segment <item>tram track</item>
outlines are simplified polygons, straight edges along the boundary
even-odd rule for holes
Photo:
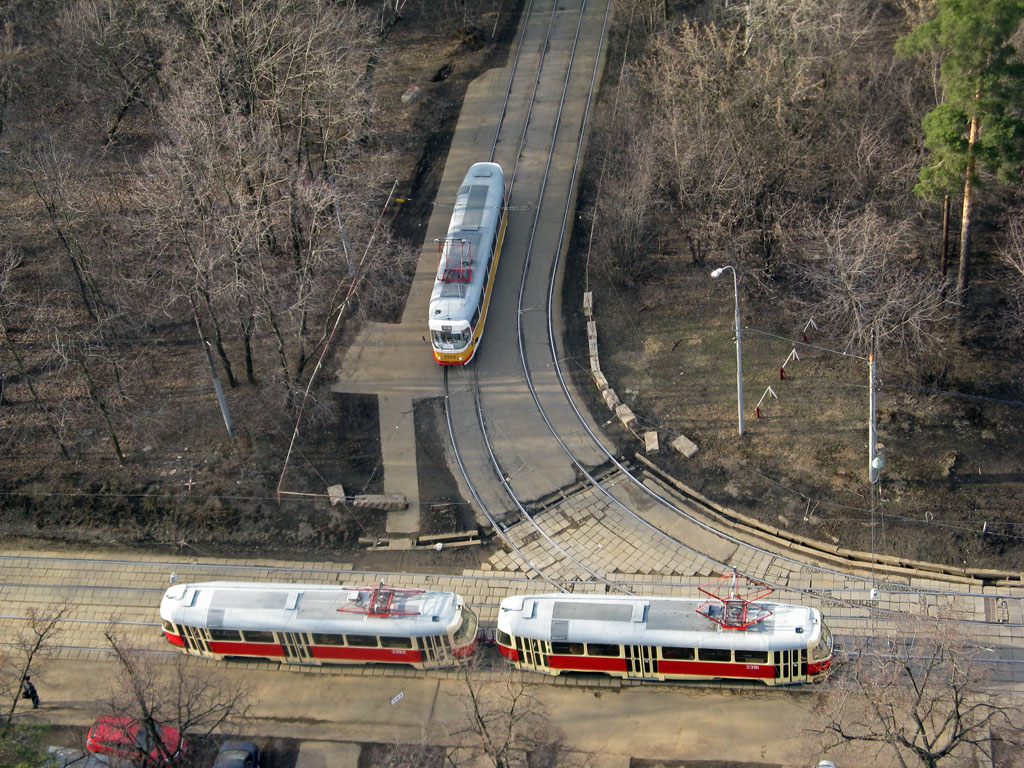
[[[882,576],[874,572],[872,563],[851,563],[852,567],[869,575],[859,575],[761,546],[706,522],[700,514],[715,512],[703,499],[673,488],[696,512],[692,512],[656,490],[609,449],[589,424],[573,396],[564,373],[554,319],[557,277],[582,151],[583,141],[598,78],[599,50],[590,81],[584,117],[578,133],[569,189],[561,213],[561,233],[547,275],[545,311],[547,341],[545,358],[532,360],[523,319],[538,305],[526,299],[526,288],[559,128],[565,96],[573,73],[572,62],[586,5],[584,1],[579,7],[577,30],[562,86],[562,101],[559,105],[533,215],[515,310],[518,355],[529,397],[555,442],[569,459],[576,473],[622,517],[631,519],[635,525],[720,572],[733,571],[765,583],[779,591],[846,608],[856,608],[881,619],[902,612],[899,595],[926,596],[927,600],[940,601],[946,597],[981,600],[994,597],[1019,603],[1022,595],[1011,589],[997,591],[923,584],[921,575],[907,571],[906,576]],[[515,487],[515,473],[503,465],[494,446],[479,371],[481,365],[478,360],[466,388],[471,390],[480,434],[497,483],[508,496],[519,518],[547,544],[542,556],[531,555],[513,541],[503,515],[492,512],[481,497],[463,459],[452,417],[452,387],[446,367],[444,379],[446,420],[456,462],[477,505],[501,540],[524,564],[525,569],[564,591],[566,561],[585,579],[589,578],[618,591],[629,591],[619,581],[588,560],[588,553],[577,551],[545,529],[542,516],[535,515]],[[741,556],[717,559],[657,527],[620,500],[611,490],[622,478],[655,503],[698,529],[734,547]],[[604,465],[614,467],[613,482],[597,480],[595,465],[580,458],[549,417],[534,382],[534,370],[553,371],[567,407],[573,412],[578,424],[604,457]],[[510,203],[530,122],[545,59],[541,58],[508,192]],[[833,591],[795,585],[799,574],[836,579],[848,585],[846,598]],[[766,557],[782,578],[744,568],[743,561]],[[499,123],[488,159],[493,160],[516,73],[514,69],[510,76]],[[553,7],[543,48],[548,49]],[[934,573],[925,575],[936,583],[942,579]],[[550,559],[560,564],[556,569],[545,562]],[[882,599],[894,603],[893,607],[882,606]],[[862,599],[867,595],[877,596],[871,600]]]

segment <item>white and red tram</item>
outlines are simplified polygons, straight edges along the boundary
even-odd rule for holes
[[[771,685],[806,683],[822,678],[833,661],[833,639],[818,610],[809,607],[744,600],[734,594],[723,598],[702,588],[712,599],[566,594],[547,594],[507,597],[500,604],[496,637],[499,653],[516,667],[556,675],[566,672],[604,673],[616,677],[639,680],[748,679]]]
[[[364,587],[233,582],[212,582],[174,585],[163,596],[160,607],[163,631],[169,641],[187,653],[216,658],[234,657],[257,658],[296,664],[403,664],[425,669],[450,665],[476,651],[479,620],[459,595],[448,592],[393,588],[383,585]]]

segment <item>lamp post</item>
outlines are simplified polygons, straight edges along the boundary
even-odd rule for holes
[[[735,311],[735,333],[737,368],[738,425],[738,432],[741,437],[744,433],[743,392],[741,343],[741,327],[738,297],[738,280],[735,268],[730,265],[715,269],[710,273],[712,278],[717,278],[726,270],[732,270],[734,285]]]

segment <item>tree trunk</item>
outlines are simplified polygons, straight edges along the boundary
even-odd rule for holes
[[[945,280],[947,273],[947,265],[949,234],[949,219],[951,204],[949,195],[944,196],[941,246],[940,257],[940,276]]]
[[[978,116],[973,116],[971,120],[968,147],[968,157],[964,187],[961,229],[960,256],[958,275],[957,289],[962,301],[966,302],[967,293],[969,285],[970,263],[970,245],[973,204],[973,178],[976,162],[974,147],[978,136],[979,126]]]
[[[83,358],[80,355],[77,360],[85,378],[89,395],[100,411],[106,425],[109,437],[110,437],[114,451],[120,464],[124,465],[125,459],[119,441],[106,405],[96,389],[92,378]]]
[[[47,410],[32,383],[24,363],[8,333],[6,324],[0,319],[0,331],[3,335],[7,347],[15,361],[22,376],[32,396],[34,402],[41,414],[44,422],[56,441],[61,453],[66,460],[70,458],[69,452],[62,440],[58,431],[51,421]]]

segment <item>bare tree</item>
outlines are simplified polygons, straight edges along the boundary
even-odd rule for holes
[[[194,742],[202,743],[215,731],[235,726],[249,716],[251,687],[227,682],[225,677],[193,663],[185,655],[175,656],[173,662],[165,663],[129,646],[109,628],[104,634],[116,659],[118,670],[117,682],[108,701],[111,712],[141,725],[149,733],[149,749],[156,749],[168,763],[172,757],[160,734],[161,726],[171,726]],[[140,747],[140,758],[149,753]]]
[[[61,623],[72,609],[68,603],[55,603],[40,609],[30,608],[21,629],[16,633],[14,641],[4,655],[0,657],[0,695],[9,700],[9,706],[0,728],[0,737],[6,737],[13,726],[15,711],[25,680],[52,649],[53,643],[61,628]]]
[[[13,274],[22,264],[22,258],[14,253],[13,249],[8,249],[0,255],[0,339],[4,347],[14,360],[21,378],[29,391],[32,401],[39,413],[47,429],[53,437],[64,459],[70,458],[70,454],[62,436],[56,425],[49,409],[41,398],[18,345],[11,336],[9,317],[16,311],[19,301],[13,296],[12,279]],[[7,382],[0,382],[0,403],[4,399]]]
[[[903,360],[939,347],[946,328],[955,316],[956,304],[945,292],[942,278],[929,269],[914,267],[910,231],[899,222],[889,222],[875,211],[870,209],[859,212],[834,211],[824,214],[807,230],[811,242],[793,245],[803,251],[796,268],[804,286],[804,305],[809,313],[830,329],[847,351],[886,350],[895,359]]]
[[[1024,210],[1019,210],[1009,217],[1003,240],[998,251],[1000,259],[1010,271],[1010,278],[1006,283],[1006,292],[1011,304],[1011,310],[1006,316],[1006,324],[1017,338],[1024,337]]]
[[[822,725],[817,731],[826,750],[845,744],[873,745],[903,768],[916,765],[933,768],[942,764],[959,765],[972,761],[978,752],[991,758],[992,730],[1013,725],[1011,718],[1017,710],[993,685],[991,667],[978,659],[982,651],[961,633],[957,622],[922,619],[899,626],[883,637],[869,638],[841,664],[825,685],[819,709]]]
[[[466,693],[461,699],[466,720],[465,730],[455,734],[458,748],[447,755],[452,766],[488,764],[496,768],[545,768],[583,766],[578,755],[570,754],[561,749],[561,737],[553,728],[542,703],[534,696],[532,687],[525,682],[522,674],[504,665],[497,672],[484,668],[483,656],[478,655],[473,662],[465,665],[461,671]]]
[[[83,85],[102,94],[106,112],[105,143],[113,142],[120,130],[125,118],[136,105],[145,103],[148,93],[159,86],[158,78],[164,45],[161,35],[165,28],[172,25],[173,14],[169,13],[169,5],[158,0],[76,0],[64,9],[59,21],[63,41],[62,54],[71,71],[76,72]]]
[[[375,286],[389,286],[410,261],[408,250],[378,240],[362,275],[350,274],[345,237],[368,243],[385,190],[383,155],[368,138],[375,108],[364,78],[374,39],[372,17],[352,6],[316,0],[244,3],[191,0],[183,5],[185,35],[165,76],[170,96],[161,109],[168,140],[151,152],[135,198],[142,213],[138,222],[171,280],[168,311],[186,312],[211,340],[230,383],[236,380],[231,356],[241,350],[248,382],[255,383],[260,362],[277,366],[260,377],[283,390],[287,403],[300,391],[308,367],[323,348],[336,311],[354,278],[371,301]]]

